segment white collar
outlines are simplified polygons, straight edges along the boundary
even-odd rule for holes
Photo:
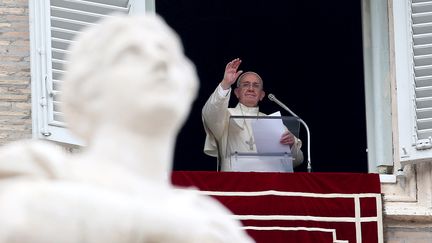
[[[244,105],[239,102],[236,107],[236,108],[241,110],[242,112],[243,110],[244,115],[248,115],[257,116],[259,111],[259,107],[258,106],[254,107],[249,107]]]

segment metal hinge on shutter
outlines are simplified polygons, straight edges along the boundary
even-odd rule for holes
[[[431,149],[432,147],[432,137],[427,138],[429,139],[423,139],[417,140],[416,145],[416,149],[418,150],[422,150]]]
[[[45,74],[43,85],[43,89],[42,94],[40,100],[40,105],[45,114],[47,112],[48,102],[47,96],[45,95],[49,92],[46,93],[47,85],[48,76],[49,75]],[[51,132],[49,132],[48,125],[46,121],[44,121],[43,120],[42,125],[43,123],[40,133],[45,137],[51,136]],[[46,116],[43,116],[44,119],[46,119]]]

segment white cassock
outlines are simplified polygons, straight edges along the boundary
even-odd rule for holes
[[[204,148],[204,152],[209,156],[217,157],[222,171],[231,171],[230,160],[230,151],[256,153],[256,147],[253,141],[252,127],[250,123],[252,119],[232,119],[228,119],[232,116],[265,116],[266,114],[259,112],[259,107],[248,107],[238,103],[235,108],[228,108],[231,90],[225,90],[219,85],[209,98],[203,108],[202,113],[203,122],[206,133],[206,138]],[[300,149],[302,144],[300,140],[296,138],[296,143],[292,146],[291,151],[293,159],[293,166],[295,167],[303,162],[303,154]]]

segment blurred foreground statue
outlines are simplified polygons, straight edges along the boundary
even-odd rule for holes
[[[71,130],[85,141],[87,145],[81,153],[74,155],[67,154],[54,145],[41,141],[21,141],[4,147],[0,152],[0,243],[130,243],[154,243],[173,242],[192,243],[221,242],[232,243],[253,242],[242,229],[240,223],[233,219],[229,211],[212,198],[199,195],[198,191],[175,189],[169,181],[176,135],[187,117],[198,88],[198,81],[193,64],[185,57],[178,37],[159,16],[118,16],[108,18],[98,25],[84,32],[72,47],[68,68],[62,93],[66,120]]]

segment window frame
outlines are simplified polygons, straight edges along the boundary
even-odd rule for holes
[[[387,166],[393,170],[380,171],[378,162],[373,160],[373,156],[369,156],[369,172],[376,172],[370,169],[377,164],[377,173],[386,173],[390,175],[381,175],[382,182],[387,183],[397,183],[396,176],[403,175],[405,166],[418,163],[432,161],[432,150],[420,150],[416,149],[416,122],[415,98],[414,51],[411,13],[412,1],[400,0],[392,0],[388,1],[382,0],[382,2],[386,2],[388,11],[388,31],[373,31],[374,26],[369,30],[372,37],[384,43],[387,35],[389,53],[388,58],[389,62],[388,77],[387,81],[382,83],[390,83],[390,89],[379,92],[374,91],[377,95],[386,96],[388,92],[392,95],[390,104],[384,103],[373,103],[372,109],[367,110],[367,118],[374,128],[380,123],[387,122],[387,127],[382,127],[393,134],[383,139],[384,143],[391,144],[392,161]],[[368,147],[374,149],[376,154],[385,153],[390,158],[388,149],[380,151],[378,146],[374,146],[369,141],[377,138],[378,134],[371,131],[368,124]],[[385,43],[372,48],[375,55],[382,52],[381,48],[386,48]],[[390,115],[384,112],[380,114],[380,107],[390,108]],[[366,89],[366,100],[372,96]],[[371,0],[363,0],[363,3],[371,3]],[[374,14],[384,14],[382,10]],[[365,77],[365,86],[368,81]],[[388,123],[389,116],[392,122]],[[376,82],[371,79],[368,82]],[[363,14],[367,13],[363,10]],[[373,11],[369,13],[373,15]]]
[[[399,0],[362,0],[365,83],[368,155],[368,162],[369,172],[388,173],[380,169],[396,166],[395,170],[399,169],[399,148],[411,143],[411,133],[397,127],[413,127],[414,117],[410,108],[410,97],[409,88],[404,88],[409,84],[408,80],[413,82],[411,74],[413,71],[409,62],[409,38],[408,31],[410,27],[407,16],[407,12],[410,7],[411,1]],[[30,36],[32,91],[32,121],[34,138],[45,139],[67,144],[83,145],[82,141],[76,138],[63,127],[51,126],[47,123],[48,111],[46,81],[49,63],[46,44],[50,39],[50,33],[47,29],[50,23],[49,6],[49,1],[29,1],[30,19]],[[148,12],[155,12],[155,0],[149,0],[142,1],[136,0],[130,0],[135,3],[131,8],[131,12],[138,13],[144,10]],[[412,119],[403,119],[408,115]]]
[[[368,171],[371,173],[378,173],[382,174],[389,173],[394,164],[392,126],[392,90],[394,86],[392,83],[392,67],[391,62],[392,58],[391,53],[391,44],[389,32],[390,27],[388,11],[389,7],[387,0],[362,0],[363,44],[364,76],[366,112],[368,158]]]
[[[67,128],[54,122],[50,122],[54,110],[52,94],[48,89],[50,80],[52,80],[51,73],[52,68],[50,18],[50,0],[42,0],[40,1],[29,1],[29,11],[30,51],[31,68],[32,118],[32,137],[38,139],[45,139],[71,146],[85,146],[84,142],[80,139],[72,134]],[[146,12],[155,13],[155,0],[130,0],[130,14],[140,14]]]

